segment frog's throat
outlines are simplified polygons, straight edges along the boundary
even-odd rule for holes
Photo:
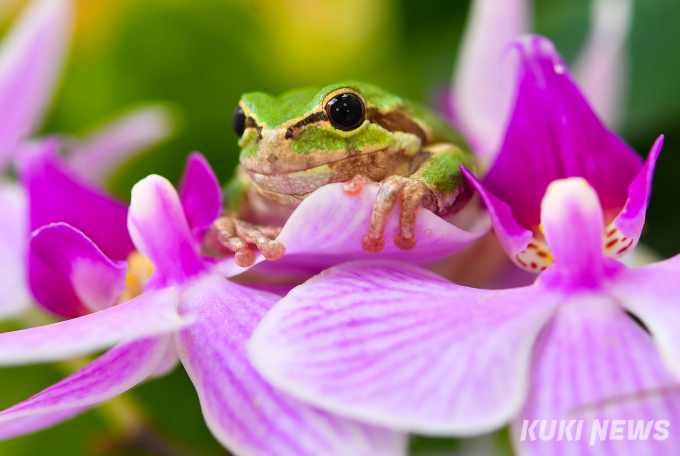
[[[269,198],[277,200],[285,200],[287,204],[297,204],[312,192],[322,186],[333,183],[345,182],[357,175],[363,175],[377,182],[389,175],[407,175],[413,157],[405,153],[401,154],[388,153],[386,149],[371,153],[347,158],[302,170],[292,172],[272,174],[267,175],[248,170],[251,181],[261,194]]]

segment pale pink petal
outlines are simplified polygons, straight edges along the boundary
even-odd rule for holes
[[[626,43],[632,20],[632,0],[594,0],[592,4],[591,25],[586,43],[574,65],[574,74],[584,94],[592,107],[602,120],[611,128],[615,128],[619,126],[623,109],[628,70],[626,48]]]
[[[671,259],[634,269],[623,269],[612,279],[611,292],[625,308],[641,320],[648,328],[665,362],[676,377],[680,380],[680,312],[680,283],[678,279],[680,275],[680,255]]]
[[[128,230],[138,251],[145,255],[154,264],[154,272],[148,285],[154,288],[168,286],[183,283],[186,278],[203,270],[204,266],[198,254],[198,245],[191,232],[178,195],[169,180],[157,175],[151,175],[141,180],[133,187],[130,207],[128,214]]]
[[[179,189],[180,200],[190,228],[199,241],[202,235],[221,214],[223,209],[222,191],[216,176],[206,159],[199,153],[195,152],[191,154],[187,160]]]
[[[461,170],[480,195],[487,208],[492,225],[496,235],[503,248],[511,259],[515,262],[516,255],[525,250],[532,239],[533,235],[531,231],[520,226],[515,220],[512,214],[510,207],[487,190],[479,180],[468,170],[461,165]]]
[[[218,276],[208,276],[184,291],[180,299],[180,314],[194,317],[195,323],[180,331],[176,340],[180,357],[198,393],[206,422],[217,439],[234,454],[254,456],[389,456],[404,455],[406,451],[406,436],[351,421],[310,407],[277,390],[263,379],[251,366],[246,353],[246,343],[258,321],[280,297],[231,283]]]
[[[0,334],[0,365],[15,365],[57,360],[94,352],[108,347],[128,338],[137,338],[171,333],[187,324],[187,319],[180,317],[177,312],[177,292],[173,288],[159,291],[146,292],[138,297],[108,309],[77,318],[44,326]]]
[[[90,407],[80,407],[76,408],[68,409],[37,415],[31,415],[13,419],[0,424],[0,440],[8,439],[22,435],[33,433],[52,426],[69,419],[88,409]]]
[[[35,0],[5,37],[0,50],[0,169],[18,141],[24,139],[38,127],[46,109],[50,105],[52,92],[60,73],[70,36],[72,20],[72,6],[69,0]]]
[[[541,204],[541,221],[542,229],[557,267],[562,273],[562,279],[571,284],[577,284],[585,286],[597,286],[604,272],[603,253],[603,240],[604,224],[602,211],[596,191],[582,178],[570,178],[554,181],[549,185]]]
[[[396,262],[365,261],[349,263],[332,268],[294,289],[265,316],[249,342],[249,353],[256,368],[278,387],[316,406],[364,421],[403,431],[437,435],[473,435],[491,431],[509,422],[521,410],[527,389],[530,355],[537,333],[553,313],[559,297],[537,286],[506,290],[478,290],[455,285],[428,271]]]
[[[305,273],[313,275],[326,268],[346,261],[362,259],[393,259],[418,264],[426,264],[452,255],[482,236],[489,229],[486,220],[482,220],[468,232],[424,209],[419,210],[415,232],[417,245],[413,250],[406,252],[397,248],[393,241],[399,231],[399,212],[397,207],[390,215],[385,232],[385,249],[378,254],[367,254],[360,245],[367,232],[372,211],[377,195],[378,187],[374,185],[365,185],[362,192],[355,196],[348,196],[342,190],[342,184],[337,183],[321,187],[304,200],[287,221],[281,233],[277,238],[287,249],[282,259],[263,265],[271,272],[306,269]],[[245,270],[235,265],[231,257],[219,265],[219,271],[229,277]],[[257,262],[264,261],[260,255]]]
[[[664,366],[651,338],[642,327],[626,314],[615,300],[606,294],[580,293],[562,304],[558,313],[540,337],[531,371],[531,391],[525,408],[518,416],[511,430],[516,449],[519,456],[561,456],[566,455],[601,456],[680,455],[680,436],[673,430],[680,418],[680,386]],[[646,440],[628,438],[628,420],[632,420],[636,426],[640,419],[647,425],[648,421],[670,420],[670,439],[663,441],[656,441],[654,428]],[[550,435],[551,420],[556,420],[555,433],[551,440],[540,439],[540,424],[533,429],[533,442],[528,427],[522,442],[522,429],[526,419],[530,426],[534,420],[547,420],[542,434],[547,439]],[[575,440],[569,441],[566,432],[559,441],[560,420],[565,420],[565,429],[570,420],[583,420],[582,436],[576,441],[578,423],[572,426],[570,436]],[[594,419],[609,420],[605,441],[601,441],[595,433],[594,445],[590,447]],[[613,420],[622,420],[623,440],[611,439]],[[618,435],[615,425],[614,438]]]
[[[30,305],[31,299],[26,278],[27,262],[28,204],[26,195],[21,186],[0,180],[0,228],[0,318],[9,318],[23,313]]]
[[[664,137],[662,134],[655,142],[651,149],[644,165],[628,188],[628,198],[623,209],[613,222],[615,227],[627,238],[633,240],[627,249],[629,250],[636,245],[643,228],[648,204],[651,196],[652,183],[656,162],[664,142]]]
[[[173,127],[173,120],[170,111],[162,106],[146,106],[128,112],[110,122],[81,139],[65,140],[66,149],[71,153],[66,157],[71,169],[80,176],[94,183],[100,184],[108,179],[125,161],[165,140],[171,134]]]
[[[125,287],[127,263],[123,261],[114,261],[105,256],[93,242],[82,233],[66,224],[58,223],[45,226],[34,233],[30,243],[30,282],[34,297],[42,306],[58,314],[72,318],[87,313],[104,309],[116,304]]]
[[[174,370],[178,366],[180,362],[175,345],[174,338],[174,334],[170,336],[170,341],[161,359],[155,369],[151,375],[154,378],[163,376],[168,374]]]
[[[455,97],[456,116],[461,122],[466,134],[470,139],[476,154],[488,164],[500,148],[512,106],[515,89],[512,67],[513,56],[505,52],[510,42],[519,36],[530,31],[531,17],[529,0],[476,0],[471,3],[471,7],[459,54],[453,85],[453,93]]]
[[[30,398],[0,413],[0,436],[8,438],[35,431],[42,427],[53,425],[59,420],[68,418],[88,407],[109,399],[131,388],[149,376],[159,363],[168,346],[170,338],[166,337],[150,338],[123,342],[80,370],[61,381]],[[5,429],[5,425],[13,428],[10,434]]]

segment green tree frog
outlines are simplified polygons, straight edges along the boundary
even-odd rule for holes
[[[274,239],[287,218],[300,203],[317,188],[332,183],[342,183],[346,194],[359,194],[364,183],[378,182],[380,187],[362,248],[368,253],[378,253],[385,246],[383,235],[389,214],[400,200],[400,231],[394,242],[401,250],[411,250],[417,245],[414,233],[417,212],[421,206],[440,216],[451,215],[464,206],[472,194],[472,188],[460,172],[459,165],[474,167],[473,158],[463,139],[445,122],[427,110],[370,84],[357,81],[331,85],[322,89],[300,89],[285,93],[277,97],[258,92],[243,95],[233,115],[233,127],[240,140],[240,164],[232,180],[225,188],[225,214],[215,222],[212,232],[219,243],[236,254],[236,263],[246,267],[254,262],[255,258],[247,243],[255,244],[269,260],[280,259],[286,248]]]

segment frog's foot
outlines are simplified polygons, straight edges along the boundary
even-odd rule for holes
[[[368,232],[362,243],[363,250],[369,253],[378,253],[384,248],[385,244],[383,237],[388,218],[397,201],[401,199],[400,228],[399,233],[394,240],[395,245],[401,250],[408,251],[416,247],[415,228],[417,213],[421,206],[430,209],[436,208],[436,201],[435,197],[425,183],[416,179],[400,176],[390,176],[381,182],[380,187],[373,210]]]
[[[273,239],[280,233],[282,227],[277,227],[257,225],[250,224],[231,216],[222,216],[214,222],[213,227],[216,233],[218,242],[223,246],[235,253],[235,261],[238,266],[245,267],[251,266],[255,262],[256,256],[250,249],[248,245],[250,243],[256,245],[266,259],[272,261],[280,259],[285,254],[285,247],[279,242]]]

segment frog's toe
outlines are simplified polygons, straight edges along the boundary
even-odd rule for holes
[[[424,202],[429,202],[431,193],[426,184],[418,180],[410,179],[402,188],[401,195],[400,231],[393,241],[397,247],[402,250],[407,251],[414,249],[417,245],[417,241],[415,237],[415,230],[417,214]]]
[[[395,245],[402,250],[412,250],[417,244],[415,237],[415,224],[418,211],[421,206],[429,207],[433,196],[426,184],[416,179],[399,176],[390,176],[382,181],[373,210],[368,233],[362,243],[363,250],[369,253],[378,253],[383,249],[385,244],[383,237],[388,218],[398,199],[401,199],[400,226],[400,231],[394,241]]]
[[[213,225],[220,245],[235,253],[235,261],[238,266],[245,267],[251,266],[255,262],[256,256],[250,249],[248,244],[255,244],[267,260],[277,260],[281,258],[285,252],[285,247],[279,242],[270,238],[275,237],[281,232],[281,227],[259,226],[250,224],[231,216],[222,216]]]

